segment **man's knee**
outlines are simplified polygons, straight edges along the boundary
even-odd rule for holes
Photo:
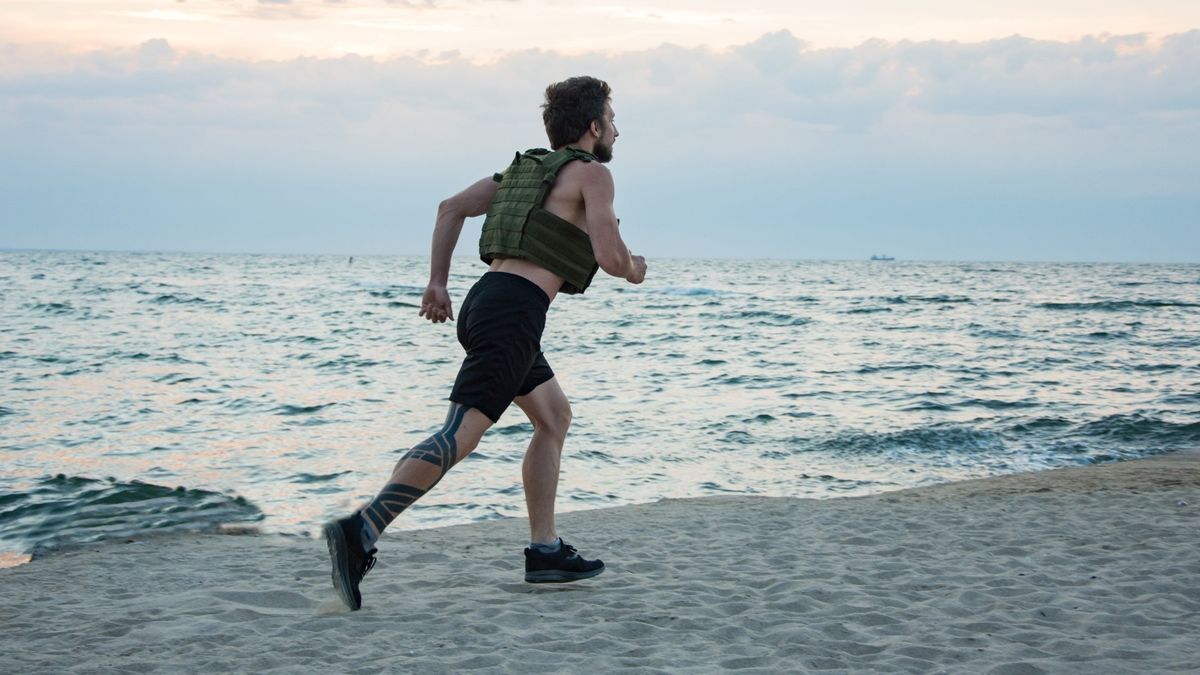
[[[572,411],[569,403],[565,399],[559,404],[554,405],[533,421],[535,432],[545,433],[557,438],[565,438],[572,420]]]

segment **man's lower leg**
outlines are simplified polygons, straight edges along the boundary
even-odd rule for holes
[[[360,581],[375,563],[375,543],[382,531],[401,513],[441,480],[453,465],[472,451],[489,423],[480,412],[470,414],[461,404],[453,403],[443,428],[407,453],[397,464],[389,481],[377,496],[361,510],[348,517],[326,524],[324,534],[332,564],[332,579],[335,590],[351,610],[361,608]],[[466,429],[458,435],[465,419],[468,423]]]
[[[363,519],[362,538],[365,549],[373,548],[375,543],[386,527],[399,515],[438,483],[459,459],[458,443],[455,436],[463,421],[467,408],[458,403],[452,403],[443,427],[437,432],[405,454],[397,464],[389,481],[376,497],[359,512]]]
[[[531,545],[553,545],[558,541],[555,523],[555,501],[560,472],[560,458],[564,440],[556,436],[539,430],[535,432],[526,453],[522,468],[523,483],[530,525]]]

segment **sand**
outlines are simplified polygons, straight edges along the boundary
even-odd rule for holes
[[[97,545],[0,571],[0,672],[345,672],[698,672],[1127,673],[1200,672],[1200,453],[1186,452],[1131,462],[964,482],[861,498],[814,500],[736,497],[677,500],[560,516],[560,531],[585,553],[602,556],[610,567],[601,577],[575,584],[532,586],[521,581],[525,521],[517,519],[395,534],[383,542],[380,562],[364,581],[364,609],[346,613],[331,591],[324,544],[316,540],[271,536],[190,535]]]

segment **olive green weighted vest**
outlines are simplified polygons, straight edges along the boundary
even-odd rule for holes
[[[565,148],[555,151],[536,149],[517,154],[509,168],[502,174],[495,175],[500,185],[486,215],[480,239],[480,258],[489,265],[494,258],[518,258],[531,261],[564,278],[561,292],[570,294],[583,293],[590,283],[598,268],[588,234],[577,226],[542,208],[560,169],[574,159],[589,162],[596,159],[594,155],[575,148]]]

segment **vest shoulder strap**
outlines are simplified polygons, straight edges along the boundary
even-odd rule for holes
[[[543,172],[541,189],[538,198],[538,205],[544,204],[545,200],[557,177],[558,172],[567,164],[576,160],[591,162],[596,158],[590,153],[571,147],[567,147],[544,155],[539,161]]]

